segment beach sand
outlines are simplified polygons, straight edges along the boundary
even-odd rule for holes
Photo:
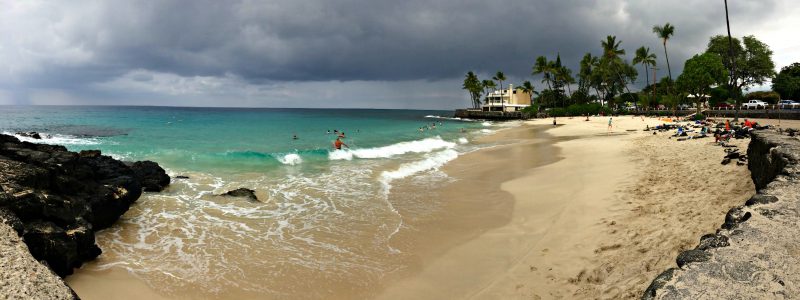
[[[557,142],[559,159],[553,163],[533,168],[500,184],[502,190],[514,198],[513,210],[507,224],[491,229],[468,241],[450,249],[425,265],[420,272],[389,287],[382,295],[382,299],[595,299],[638,298],[656,274],[672,266],[679,251],[694,247],[702,234],[713,232],[723,221],[729,207],[742,204],[754,191],[746,166],[720,165],[724,149],[713,145],[710,138],[678,142],[663,133],[654,136],[641,130],[647,124],[651,126],[662,123],[659,119],[622,117],[614,118],[614,129],[608,133],[607,118],[596,117],[587,122],[582,118],[559,118],[559,126],[547,131]],[[465,156],[449,165],[448,170],[468,168],[470,157]],[[550,124],[552,119],[529,121],[532,126]],[[744,151],[748,140],[734,140]]]
[[[746,166],[722,165],[723,148],[711,145],[713,138],[684,141],[669,139],[667,133],[641,132],[645,125],[653,126],[663,122],[654,118],[633,118],[615,117],[613,130],[607,130],[608,118],[559,118],[557,127],[550,126],[552,119],[537,120],[487,136],[477,141],[497,146],[466,154],[446,165],[443,170],[453,181],[440,189],[420,191],[412,179],[393,182],[392,202],[404,218],[403,229],[392,238],[392,247],[407,254],[404,269],[388,275],[371,291],[354,294],[338,293],[332,298],[423,299],[586,299],[638,298],[656,274],[672,266],[679,251],[694,247],[702,234],[713,232],[722,222],[729,208],[743,203],[754,191]],[[143,295],[159,299],[159,294],[125,270],[111,269],[107,274],[72,276],[66,280],[83,299],[103,299],[111,295],[119,295],[116,299],[133,299]],[[426,202],[440,203],[435,213],[427,214],[419,209]],[[733,140],[744,152],[748,140]],[[432,196],[442,201],[428,201]]]

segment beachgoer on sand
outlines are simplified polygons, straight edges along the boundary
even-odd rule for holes
[[[614,118],[609,118],[608,125],[608,131],[611,131],[613,127],[612,123],[612,119]]]
[[[349,148],[349,146],[342,142],[340,138],[336,137],[338,138],[334,141],[334,148],[337,150],[341,150],[342,148],[342,146]]]

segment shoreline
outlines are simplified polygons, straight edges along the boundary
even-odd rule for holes
[[[659,119],[614,117],[616,128],[612,134],[606,134],[606,118],[593,117],[591,123],[579,118],[559,118],[560,127],[549,126],[550,119],[532,121],[477,139],[479,143],[500,143],[501,145],[467,153],[444,165],[441,169],[456,181],[434,191],[423,191],[445,200],[441,215],[420,215],[404,220],[404,229],[392,238],[391,246],[412,255],[403,261],[405,269],[385,275],[379,285],[360,292],[344,289],[341,298],[358,295],[381,299],[415,298],[420,299],[449,298],[546,298],[571,297],[632,298],[640,296],[653,277],[668,266],[678,252],[692,246],[699,234],[713,229],[732,203],[748,197],[748,186],[735,192],[715,190],[697,195],[692,201],[705,197],[732,198],[713,202],[683,219],[649,220],[656,215],[680,216],[688,211],[670,208],[670,204],[687,205],[668,192],[653,200],[667,203],[657,209],[668,211],[642,211],[642,207],[656,205],[638,193],[652,187],[669,191],[699,179],[672,177],[665,183],[652,182],[653,176],[669,175],[681,159],[673,159],[657,164],[644,152],[652,150],[656,157],[681,149],[708,157],[702,164],[712,172],[718,171],[722,148],[707,145],[709,139],[685,142],[666,139],[666,134],[655,136],[640,131],[646,123],[651,126],[662,123]],[[98,276],[86,278],[86,289],[94,289],[99,297],[104,294],[94,287],[100,281],[124,289],[133,286],[130,293],[142,291],[154,297],[164,296],[125,270],[112,268],[114,280]],[[413,179],[393,181],[394,196],[414,193]],[[389,197],[404,217],[414,208],[402,201],[422,201],[426,199],[407,199]],[[665,228],[688,222],[701,223],[695,228]],[[743,176],[741,168],[730,174],[723,174],[725,181]],[[665,173],[647,175],[652,166]],[[665,248],[641,252],[645,245]],[[608,264],[621,259],[627,262],[618,267]],[[621,239],[627,242],[613,243]]]
[[[530,168],[525,174],[501,183],[501,190],[514,196],[513,212],[506,224],[493,228],[442,253],[416,274],[396,282],[383,291],[379,299],[423,299],[456,298],[479,299],[622,298],[631,299],[640,297],[652,278],[672,263],[676,253],[694,246],[696,237],[717,227],[727,210],[750,196],[754,192],[746,167],[718,165],[724,153],[722,148],[711,146],[708,138],[679,143],[663,134],[654,136],[641,131],[646,124],[652,126],[662,123],[659,119],[615,117],[615,131],[606,134],[607,118],[594,117],[587,123],[581,118],[560,118],[558,127],[545,126],[560,154],[556,162]],[[550,119],[527,122],[533,125],[547,125]],[[451,169],[464,162],[457,160],[450,165]]]

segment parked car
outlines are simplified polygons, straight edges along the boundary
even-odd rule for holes
[[[750,100],[747,102],[742,104],[742,108],[747,109],[762,109],[766,108],[768,104],[765,102],[761,100]]]
[[[735,106],[728,103],[722,102],[724,103],[719,103],[713,107],[715,108],[713,109],[720,110],[727,110],[734,109],[735,107]]]
[[[778,102],[778,105],[780,109],[793,109],[800,108],[800,103],[796,102],[792,100],[782,100]]]

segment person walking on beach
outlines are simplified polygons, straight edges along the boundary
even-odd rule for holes
[[[613,126],[612,125],[612,118],[609,118],[608,124],[608,128],[607,129],[609,132],[612,131]]]
[[[340,138],[338,136],[337,138],[334,142],[334,148],[337,150],[341,150],[342,148],[342,146],[349,148],[349,146],[342,142]]]

